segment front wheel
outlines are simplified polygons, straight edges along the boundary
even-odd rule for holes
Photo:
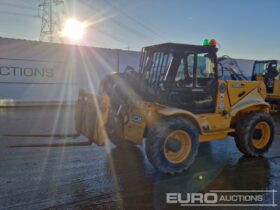
[[[264,113],[260,112],[261,113],[254,113],[247,115],[241,119],[236,128],[236,134],[235,141],[238,148],[244,155],[254,157],[258,157],[262,155],[269,150],[271,146],[274,139],[274,133],[275,127],[272,118],[268,113]]]
[[[148,136],[146,143],[146,153],[149,160],[156,169],[165,173],[171,173],[169,174],[179,173],[189,168],[198,152],[199,142],[198,138],[199,134],[197,127],[189,120],[177,117],[175,118],[171,118],[158,123],[156,126],[149,131]]]

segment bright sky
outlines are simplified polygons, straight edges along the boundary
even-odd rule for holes
[[[194,44],[201,44],[204,38],[215,38],[221,46],[219,55],[227,54],[232,57],[250,59],[280,59],[280,12],[280,0],[274,0],[168,0],[75,0],[66,0],[65,9],[67,17],[75,17],[82,21],[86,21],[91,24],[87,30],[85,35],[80,44],[95,46],[100,47],[139,50],[144,46],[165,42],[174,42]],[[37,17],[38,13],[38,0],[0,0],[0,36],[23,39],[38,40],[40,32],[41,19]]]

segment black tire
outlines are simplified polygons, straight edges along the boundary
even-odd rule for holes
[[[274,139],[274,132],[275,128],[273,120],[271,116],[267,113],[262,112],[258,112],[256,113],[252,113],[245,116],[239,121],[236,127],[236,134],[235,139],[236,145],[240,152],[247,156],[254,157],[258,157],[262,155],[266,152],[268,151],[271,146]],[[266,128],[269,129],[269,133],[264,132],[260,129],[256,127],[260,123],[264,123],[268,126],[270,126]],[[255,145],[257,144],[253,142],[259,142],[257,141],[262,141],[259,147]],[[262,140],[263,138],[267,138],[267,140]],[[267,137],[264,136],[267,135]],[[262,144],[263,141],[263,146]]]
[[[187,119],[177,117],[175,118],[170,118],[160,122],[153,128],[149,129],[148,136],[146,142],[146,154],[149,160],[156,169],[162,172],[172,174],[176,173],[180,173],[185,170],[189,168],[189,166],[193,163],[194,159],[197,154],[199,146],[199,133],[198,129],[194,123]],[[165,154],[168,136],[175,132],[175,131],[185,133],[188,135],[189,139],[188,141],[191,143],[187,156],[182,158],[179,162],[171,162]],[[180,152],[182,143],[180,146]]]

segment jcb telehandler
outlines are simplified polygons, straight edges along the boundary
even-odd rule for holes
[[[259,81],[226,81],[218,80],[217,69],[216,45],[202,46],[183,44],[166,43],[143,48],[140,63],[140,68],[138,72],[130,70],[123,73],[113,73],[101,81],[99,92],[96,96],[81,89],[76,110],[76,130],[90,139],[98,145],[103,145],[108,137],[115,146],[124,147],[133,144],[141,144],[145,138],[146,155],[155,168],[163,172],[172,174],[181,172],[189,167],[197,154],[200,143],[209,141],[226,139],[229,135],[234,136],[237,147],[245,156],[257,157],[268,151],[274,138],[274,124],[269,112],[269,104],[264,101],[266,94],[266,88],[264,83]]]

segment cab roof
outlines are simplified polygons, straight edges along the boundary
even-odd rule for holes
[[[183,53],[187,51],[203,52],[208,51],[217,51],[217,48],[212,46],[194,45],[189,44],[171,43],[164,43],[160,44],[144,47],[143,50],[147,51],[151,51],[168,52],[172,52]]]

